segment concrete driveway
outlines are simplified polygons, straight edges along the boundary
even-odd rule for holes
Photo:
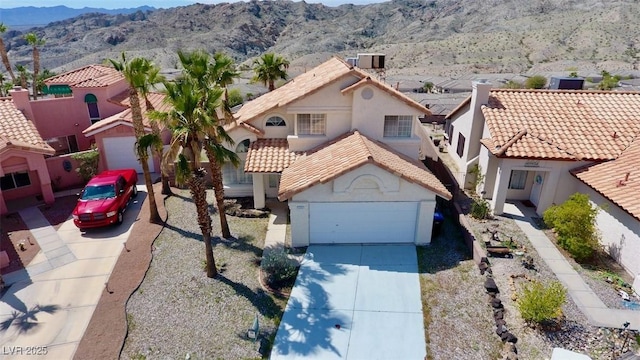
[[[416,250],[413,245],[329,245],[325,246],[310,246],[305,256],[276,336],[270,359],[424,359],[426,352]]]
[[[19,213],[42,249],[26,269],[7,274],[4,279],[10,287],[0,300],[0,358],[5,359],[39,358],[44,359],[71,359],[87,327],[115,264],[123,249],[146,196],[145,186],[138,186],[140,193],[128,207],[122,224],[116,227],[109,227],[83,232],[76,228],[71,220],[66,221],[56,232],[37,208],[22,209]]]

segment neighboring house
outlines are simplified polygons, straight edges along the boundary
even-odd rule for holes
[[[109,100],[127,89],[127,84],[123,76],[115,69],[101,65],[89,65],[84,67],[46,79],[44,92],[50,95],[30,102],[27,90],[12,94],[17,107],[23,111],[34,123],[40,134],[56,151],[56,155],[66,154],[89,149],[93,139],[83,136],[82,132],[91,125],[105,118],[127,109],[120,104]]]
[[[598,224],[603,236],[603,243],[609,246],[610,251],[634,276],[640,272],[640,265],[636,260],[640,255],[640,197],[635,190],[640,186],[640,159],[638,148],[640,144],[640,93],[556,90],[492,90],[489,83],[474,82],[472,95],[449,114],[446,128],[449,138],[449,153],[457,165],[457,181],[467,189],[477,185],[476,191],[490,201],[494,214],[502,214],[506,200],[522,200],[532,204],[540,216],[550,205],[562,203],[574,192],[588,193],[595,204],[606,205],[598,218]],[[473,169],[479,170],[480,178],[476,179]]]
[[[56,152],[42,139],[33,123],[16,107],[13,100],[9,98],[0,98],[0,216],[8,212],[7,202],[16,201],[27,196],[40,198],[48,204],[54,203],[54,198],[49,174],[45,160],[45,155],[52,155]]]
[[[133,125],[133,119],[127,90],[109,101],[122,105],[125,110],[95,123],[83,131],[84,136],[95,138],[96,145],[100,152],[99,170],[112,169],[133,168],[140,174],[143,169],[134,152],[136,140]],[[148,97],[155,110],[162,111],[169,111],[169,107],[164,101],[165,95],[158,93],[150,93]],[[146,132],[152,132],[149,119],[146,115],[146,103],[142,97],[140,103],[143,116],[143,122]],[[149,168],[151,172],[160,172],[160,158],[149,156]],[[168,144],[170,140],[170,134],[166,131],[162,133],[163,143]]]
[[[225,166],[223,170],[226,195],[253,195],[255,208],[265,207],[265,197],[277,197],[282,201],[288,200],[291,220],[292,246],[301,246],[320,243],[342,243],[397,242],[423,244],[430,242],[436,196],[449,200],[452,196],[445,187],[418,159],[426,157],[437,158],[437,152],[417,118],[429,113],[428,109],[389,86],[373,78],[367,73],[337,58],[333,58],[301,75],[281,87],[246,104],[235,114],[236,122],[226,129],[235,142],[234,149],[241,159],[241,167]]]

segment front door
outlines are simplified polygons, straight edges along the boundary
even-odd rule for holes
[[[534,179],[530,195],[530,199],[529,200],[537,207],[539,203],[540,196],[542,191],[543,183],[544,185],[545,176],[546,172],[535,172],[534,175]]]

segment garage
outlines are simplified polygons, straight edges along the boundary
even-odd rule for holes
[[[418,207],[418,202],[337,202],[333,203],[310,203],[309,208],[309,235],[311,244],[377,243],[411,243],[415,242]]]
[[[135,141],[135,137],[131,136],[125,137],[107,137],[103,139],[105,155],[108,169],[114,169],[131,168],[135,169],[138,173],[142,173],[142,167],[134,153]],[[150,156],[148,161],[150,172],[154,172],[155,171],[152,157]]]

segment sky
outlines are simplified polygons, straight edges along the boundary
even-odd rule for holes
[[[225,2],[236,2],[239,0],[201,0],[197,1],[183,0],[94,0],[90,1],[84,0],[0,0],[0,8],[11,8],[25,6],[50,7],[60,5],[64,5],[71,8],[81,8],[89,6],[96,8],[105,8],[109,9],[122,8],[131,8],[146,5],[152,6],[156,8],[164,8],[189,5],[197,3],[211,4]],[[335,6],[348,3],[357,4],[377,3],[387,1],[385,0],[304,0],[308,3],[323,3],[329,6]]]

